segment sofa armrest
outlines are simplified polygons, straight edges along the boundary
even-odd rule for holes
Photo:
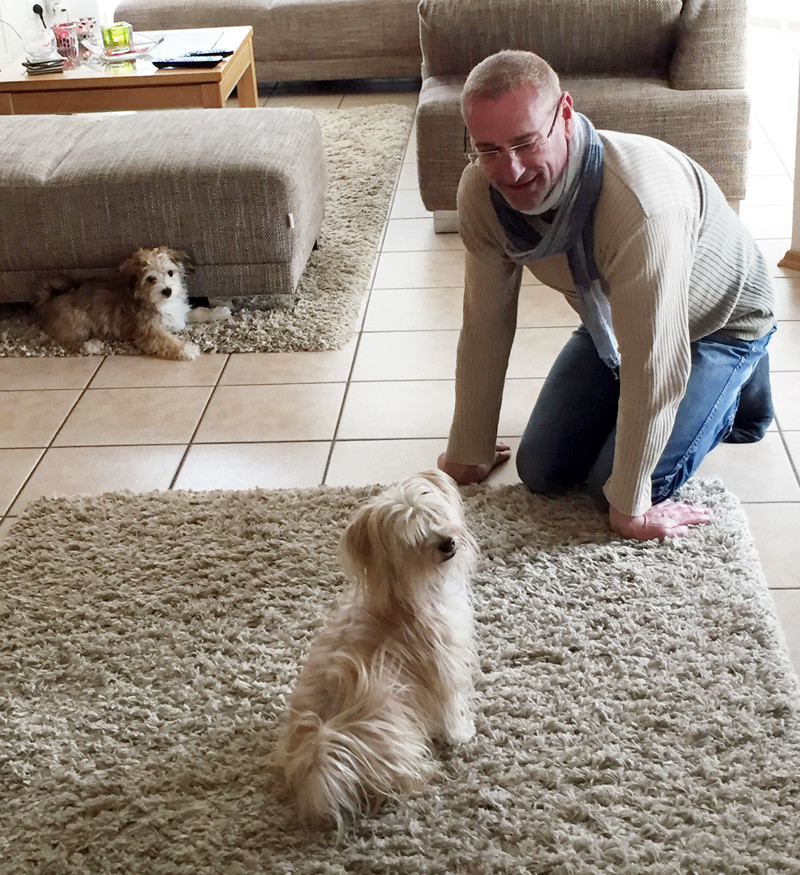
[[[745,0],[684,0],[678,28],[678,40],[670,67],[670,87],[682,90],[694,90],[744,88],[746,71],[746,28],[747,6]]]
[[[416,133],[418,180],[421,198],[427,210],[431,212],[454,210],[456,193],[462,171],[467,165],[466,152],[469,148],[466,129],[460,110],[460,96],[464,81],[464,76],[428,77],[423,80],[416,115]]]

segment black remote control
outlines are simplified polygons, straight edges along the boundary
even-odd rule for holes
[[[215,66],[225,59],[218,54],[213,56],[189,57],[184,55],[170,58],[160,58],[152,60],[152,64],[159,69],[166,68],[210,68]]]
[[[232,50],[197,50],[184,53],[186,57],[200,57],[220,55],[220,56],[227,57],[234,53]]]

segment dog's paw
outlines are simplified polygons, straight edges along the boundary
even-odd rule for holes
[[[230,308],[226,306],[217,306],[210,309],[210,321],[230,321],[232,318],[232,312]]]
[[[196,307],[189,310],[188,319],[190,323],[208,323],[218,321],[229,321],[232,317],[232,312],[230,308],[226,306],[216,306],[211,308],[205,307]]]
[[[474,720],[465,718],[450,728],[448,734],[450,743],[456,744],[468,742],[474,737],[476,730]]]
[[[197,345],[191,342],[186,342],[181,349],[179,357],[182,360],[190,361],[200,357],[201,351]]]
[[[82,355],[90,356],[97,355],[101,355],[104,353],[105,349],[103,341],[98,339],[90,339],[83,343],[80,350]]]

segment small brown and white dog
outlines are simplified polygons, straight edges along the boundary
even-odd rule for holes
[[[450,743],[465,742],[473,736],[473,674],[476,666],[470,584],[478,549],[465,523],[461,498],[454,481],[441,471],[431,469],[392,486],[355,511],[341,539],[341,560],[353,583],[313,644],[289,703],[289,713],[273,760],[296,799],[302,821],[310,825],[335,822],[340,831],[359,814],[373,814],[385,798],[394,798],[423,785],[431,769],[429,742],[434,738]]]
[[[175,360],[192,360],[201,353],[195,343],[176,337],[172,332],[182,331],[189,322],[219,321],[230,318],[229,308],[190,308],[186,279],[191,268],[187,254],[164,246],[149,249],[139,248],[119,266],[120,278],[73,280],[63,275],[49,279],[38,292],[33,301],[44,331],[64,347],[90,355],[102,352],[102,339],[133,342],[143,353]]]

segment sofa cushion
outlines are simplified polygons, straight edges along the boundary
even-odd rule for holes
[[[269,54],[277,60],[293,60],[301,57],[318,58],[346,58],[414,55],[420,52],[416,12],[417,0],[270,0],[270,24],[263,34],[264,45],[268,46]]]
[[[482,59],[502,49],[523,49],[535,52],[546,59],[561,75],[667,74],[670,59],[674,50],[682,0],[650,0],[644,3],[625,0],[505,0],[501,3],[464,2],[460,0],[421,0],[419,7],[421,40],[424,59],[423,76],[465,75]]]
[[[746,67],[743,61],[746,50],[746,28],[742,26],[742,0],[684,0],[679,26],[679,38],[670,68],[670,83],[673,88],[685,90],[715,88],[719,89],[744,88],[746,83]]]

